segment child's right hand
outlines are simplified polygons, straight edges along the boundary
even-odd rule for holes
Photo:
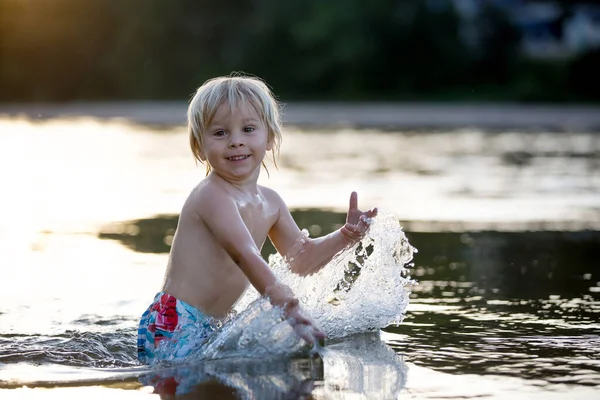
[[[293,293],[289,287],[280,283],[278,283],[266,288],[265,294],[270,300],[271,304],[281,307],[284,311],[284,315],[289,323],[291,324],[297,334],[308,343],[311,344],[326,337],[325,333],[320,330],[309,317],[304,314],[301,309],[300,304],[298,299],[294,297]]]
[[[298,304],[291,309],[285,311],[288,318],[288,321],[292,326],[297,335],[311,345],[326,337],[325,333],[317,327],[312,320],[305,315],[301,310],[299,304]]]

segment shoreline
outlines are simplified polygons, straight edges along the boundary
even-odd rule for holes
[[[395,129],[450,129],[473,128],[496,130],[507,129],[565,131],[600,131],[600,106],[577,104],[553,105],[545,104],[491,103],[372,103],[310,102],[291,102],[285,104],[283,111],[283,121],[285,125],[310,128],[371,128],[388,130]],[[119,101],[112,102],[37,103],[23,104],[0,104],[0,118],[24,118],[34,120],[45,120],[57,118],[92,118],[112,120],[124,120],[141,125],[186,126],[187,101]]]

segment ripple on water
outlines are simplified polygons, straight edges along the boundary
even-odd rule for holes
[[[0,363],[28,363],[37,365],[48,364],[56,364],[65,366],[80,367],[110,368],[115,367],[129,367],[138,365],[134,348],[135,338],[134,332],[130,330],[118,330],[113,332],[97,333],[73,331],[67,331],[61,334],[49,336],[43,335],[3,335],[0,339]]]

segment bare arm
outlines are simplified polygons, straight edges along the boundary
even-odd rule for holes
[[[234,201],[228,196],[215,191],[205,195],[201,210],[198,210],[198,214],[205,223],[218,242],[261,295],[267,295],[272,304],[283,308],[287,316],[292,318],[292,323],[299,335],[309,343],[314,342],[316,338],[321,338],[325,335],[315,327],[312,321],[303,315],[299,308],[299,302],[288,287],[278,282],[270,268],[263,258],[244,222]],[[301,326],[307,326],[312,329],[306,330]]]
[[[314,239],[305,238],[290,214],[289,210],[281,199],[279,219],[269,233],[269,237],[280,254],[286,256],[293,272],[302,275],[306,275],[316,272],[324,266],[338,253],[345,248],[351,246],[363,237],[369,226],[368,219],[374,217],[377,213],[377,208],[364,212],[360,211],[357,207],[357,192],[351,192],[349,208],[346,224],[341,228],[325,236]]]
[[[200,210],[198,210],[199,215],[219,243],[231,258],[240,268],[260,294],[264,295],[267,287],[277,283],[277,279],[261,256],[260,252],[245,224],[233,199],[218,193],[206,194]]]

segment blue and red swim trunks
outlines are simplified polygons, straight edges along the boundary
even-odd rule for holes
[[[202,345],[210,335],[219,328],[219,321],[204,314],[192,306],[164,292],[159,292],[151,304],[141,317],[138,329],[137,351],[138,359],[141,363],[150,364],[162,360],[175,360],[183,358]]]

